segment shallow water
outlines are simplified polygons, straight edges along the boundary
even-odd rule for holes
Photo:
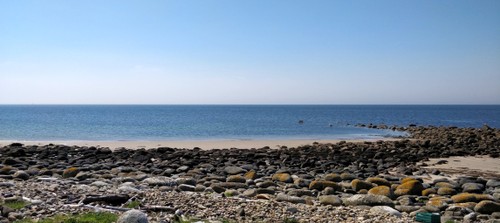
[[[200,139],[353,139],[379,138],[385,136],[396,136],[402,134],[388,130],[378,130],[353,127],[358,123],[367,123],[408,126],[408,124],[444,126],[477,127],[487,124],[493,127],[500,127],[500,106],[431,106],[409,105],[405,106],[383,105],[0,105],[0,140],[177,140]],[[303,124],[299,124],[299,120],[303,120]]]

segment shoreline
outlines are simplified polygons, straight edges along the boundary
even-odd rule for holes
[[[126,141],[115,141],[111,140],[107,141],[81,140],[55,140],[51,141],[37,140],[0,140],[0,147],[6,146],[12,143],[21,143],[25,145],[33,145],[42,146],[50,144],[85,147],[83,146],[109,147],[110,149],[114,149],[123,147],[129,149],[155,148],[162,147],[192,149],[196,147],[206,150],[213,149],[223,149],[236,148],[241,149],[262,148],[267,146],[270,148],[278,149],[284,146],[289,147],[296,147],[318,143],[323,144],[330,143],[334,144],[343,141],[356,143],[368,141],[373,142],[381,140],[384,141],[389,141],[402,140],[399,138],[378,138],[376,139],[370,138],[368,139],[287,139],[258,139],[254,140],[228,139],[221,139],[185,140],[148,140]]]

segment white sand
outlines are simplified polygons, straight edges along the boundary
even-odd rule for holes
[[[424,162],[430,166],[428,166],[423,168],[437,169],[444,173],[448,174],[453,178],[457,176],[463,175],[478,176],[482,176],[488,178],[492,178],[500,176],[500,158],[493,158],[486,156],[471,156],[465,157],[453,156],[455,157],[443,158],[434,158],[427,162]],[[449,162],[442,164],[436,164],[439,160],[445,160]],[[436,178],[444,178],[441,176],[434,176],[429,177]]]
[[[197,147],[204,149],[242,148],[261,148],[267,146],[271,148],[280,148],[281,146],[294,147],[313,144],[314,142],[323,143],[336,143],[343,140],[334,139],[332,140],[316,140],[312,139],[308,140],[296,140],[286,139],[284,140],[197,140],[175,141],[15,141],[28,145],[36,145],[59,144],[71,146],[75,145],[80,146],[93,146],[108,147],[112,149],[123,147],[131,149],[164,147],[179,148],[186,148],[190,149]],[[364,140],[360,139],[354,140],[344,140],[350,142],[375,141],[380,139],[368,139]],[[12,141],[0,141],[0,146],[5,146],[15,142]],[[382,139],[385,140],[397,140],[395,139]]]

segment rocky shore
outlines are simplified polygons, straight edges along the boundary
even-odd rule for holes
[[[396,127],[365,125],[371,128],[384,128],[409,132],[410,136],[401,140],[353,143],[317,144],[293,148],[216,149],[212,150],[170,148],[166,147],[132,150],[121,148],[114,150],[98,147],[71,147],[59,145],[33,146],[16,143],[0,148],[0,199],[1,209],[0,222],[12,222],[23,218],[40,219],[60,213],[68,214],[95,211],[107,211],[130,214],[132,208],[146,214],[149,222],[171,222],[181,219],[197,219],[216,222],[414,222],[415,215],[420,212],[439,213],[443,222],[450,220],[469,222],[491,222],[500,221],[500,179],[495,175],[462,176],[452,179],[446,178],[446,174],[425,166],[422,162],[432,158],[481,155],[499,159],[500,153],[500,130],[485,126],[481,128],[469,128],[420,126]],[[14,201],[21,201],[27,204],[19,209],[10,208],[3,204]],[[430,173],[443,176],[428,182],[420,177]]]

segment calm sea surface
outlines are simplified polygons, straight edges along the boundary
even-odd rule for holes
[[[353,127],[356,123],[398,125],[406,126],[410,124],[443,126],[480,127],[484,124],[500,129],[500,106],[426,106],[342,105],[194,105],[27,105],[0,105],[0,140],[168,140],[239,139],[243,140],[260,139],[344,139],[377,138],[402,134],[388,130],[377,130]],[[298,120],[303,120],[304,124],[299,124]]]

